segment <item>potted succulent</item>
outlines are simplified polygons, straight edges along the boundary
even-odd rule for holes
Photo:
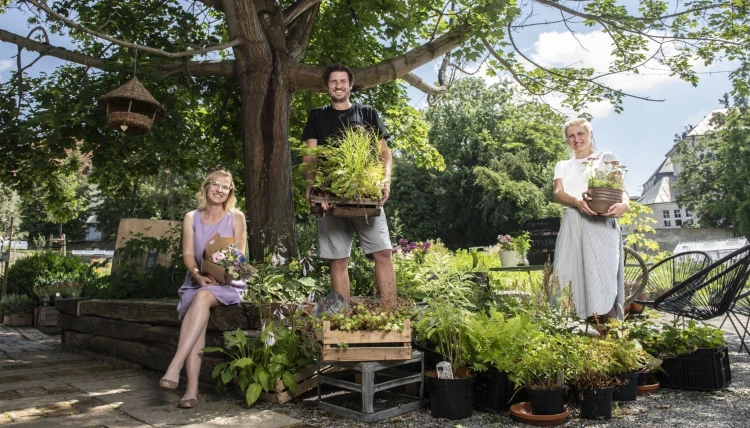
[[[571,350],[569,337],[555,334],[544,334],[540,333],[528,339],[524,345],[523,353],[520,359],[508,369],[510,379],[518,387],[523,387],[529,398],[532,415],[558,415],[565,412],[565,381],[568,370],[573,360],[579,358]]]
[[[586,169],[586,174],[588,178],[588,189],[583,195],[583,199],[592,198],[588,202],[592,210],[599,214],[605,214],[613,204],[618,203],[622,201],[624,189],[623,179],[624,173],[628,170],[618,161],[605,161],[603,170],[597,168],[593,165],[598,158],[592,158],[582,164]]]
[[[3,318],[3,323],[7,326],[29,326],[33,324],[33,311],[37,304],[35,300],[26,295],[14,294],[10,294],[3,297],[0,301],[0,306],[4,315]]]
[[[476,377],[468,368],[470,361],[468,339],[468,326],[476,314],[462,307],[453,305],[448,301],[439,300],[430,302],[429,306],[422,311],[422,316],[417,325],[417,333],[420,338],[428,341],[435,345],[436,349],[450,365],[450,373],[437,374],[442,367],[438,364],[438,370],[429,371],[425,373],[425,383],[428,387],[432,416],[438,418],[446,418],[452,420],[457,420],[469,417],[473,414],[474,392]]]

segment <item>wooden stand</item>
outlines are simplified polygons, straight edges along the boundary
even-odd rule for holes
[[[337,197],[313,195],[310,200],[311,204],[311,213],[321,216],[326,215],[340,217],[360,217],[379,216],[381,212],[382,204],[380,199],[363,198],[357,199],[346,199]],[[334,206],[325,211],[322,208],[322,203],[326,203]]]
[[[410,319],[405,319],[403,331],[352,331],[330,330],[330,321],[323,321],[323,330],[315,333],[323,345],[321,352],[321,361],[326,362],[353,361],[377,361],[408,360],[412,358]]]
[[[45,334],[59,334],[61,330],[58,326],[58,317],[59,313],[55,307],[36,307],[34,314],[34,326]]]
[[[343,371],[332,373],[320,373],[318,379],[318,408],[363,422],[376,422],[420,409],[423,403],[424,387],[424,367],[422,355],[419,351],[413,351],[409,359],[397,361],[343,362],[332,363],[331,366],[343,369]],[[323,401],[321,387],[324,383],[346,390],[361,394],[361,411],[354,410],[334,404],[329,401]],[[376,393],[385,393],[395,398],[407,401],[396,406],[375,412],[374,399]],[[390,389],[411,384],[418,384],[420,396],[416,397],[387,391]],[[361,384],[343,380],[358,373],[361,374]],[[412,371],[402,370],[408,364],[419,365],[419,371]],[[378,375],[387,379],[376,382]],[[322,363],[322,358],[318,358],[318,368]],[[335,398],[341,398],[338,394]]]

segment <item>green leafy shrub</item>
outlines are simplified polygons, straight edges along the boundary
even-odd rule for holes
[[[182,258],[181,237],[178,229],[162,238],[146,237],[141,234],[136,234],[130,239],[117,252],[119,259],[119,273],[97,278],[87,283],[83,293],[90,297],[105,299],[147,298],[176,298],[178,289],[183,283],[187,272]],[[164,266],[157,264],[144,272],[143,258],[151,249],[163,254],[171,253],[170,266]]]
[[[0,307],[5,315],[10,315],[15,314],[32,312],[37,305],[37,301],[28,295],[14,294],[9,294],[0,299]]]
[[[58,252],[48,251],[42,251],[16,261],[10,268],[8,274],[8,293],[31,295],[37,295],[33,290],[45,287],[54,286],[65,283],[72,283],[87,284],[95,280],[96,276],[90,266],[76,257],[64,255]]]
[[[272,322],[261,333],[259,338],[247,338],[239,328],[235,333],[224,332],[227,350],[215,346],[202,349],[205,353],[220,352],[227,356],[227,361],[220,363],[215,367],[212,375],[218,382],[220,390],[224,390],[226,386],[236,380],[239,387],[245,394],[247,404],[252,406],[258,399],[262,391],[268,391],[276,381],[281,380],[291,393],[296,393],[298,386],[294,376],[296,371],[314,364],[315,360],[316,346],[292,328],[285,326],[278,327]]]
[[[570,369],[578,365],[576,360],[578,356],[575,352],[575,348],[571,342],[571,337],[553,334],[539,334],[524,343],[522,358],[508,369],[509,379],[518,387],[524,386],[534,389],[556,389],[565,385],[566,376],[570,374]]]
[[[474,357],[472,368],[477,371],[483,371],[493,367],[500,371],[510,371],[513,367],[523,356],[525,344],[534,337],[540,333],[527,316],[523,315],[507,319],[504,314],[493,309],[486,314],[481,312],[470,322],[468,330]]]
[[[689,354],[700,348],[711,348],[725,345],[723,331],[714,327],[699,324],[691,320],[685,326],[677,321],[659,326],[649,321],[636,321],[630,327],[630,335],[641,343],[645,351],[652,355],[662,358],[674,357],[681,354]]]

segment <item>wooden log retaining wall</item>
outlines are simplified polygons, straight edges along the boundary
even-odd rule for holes
[[[71,298],[55,300],[55,307],[59,311],[58,325],[62,330],[62,342],[64,346],[79,349],[130,362],[163,373],[167,368],[177,347],[180,329],[180,323],[176,309],[177,300],[154,300],[136,299],[114,300],[92,300]],[[243,303],[239,305],[221,306],[211,310],[206,337],[206,346],[224,346],[223,332],[240,328],[250,337],[259,335],[260,321],[258,305]],[[214,366],[223,360],[218,354],[204,356],[200,378],[201,382],[214,383],[211,374]],[[264,305],[263,309],[267,317],[278,305]]]

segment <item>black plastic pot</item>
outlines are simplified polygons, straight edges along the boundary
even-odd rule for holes
[[[640,373],[636,373],[622,374],[617,376],[623,383],[615,387],[612,398],[615,401],[635,401],[637,397],[637,388],[639,381]]]
[[[429,391],[431,410],[432,416],[436,418],[444,418],[452,420],[457,420],[471,417],[473,412],[474,391],[476,380],[475,375],[469,378],[459,379],[440,379],[428,376],[425,376],[425,382]]]
[[[556,415],[564,412],[565,394],[565,388],[560,388],[551,390],[545,389],[532,389],[527,387],[525,390],[529,398],[532,414],[537,415]]]
[[[652,379],[652,373],[649,371],[645,372],[643,372],[639,373],[638,384],[638,386],[644,386],[653,384],[657,383]]]
[[[580,406],[580,413],[582,417],[593,419],[610,419],[612,416],[612,395],[614,391],[614,387],[609,387],[600,389],[590,388],[583,389],[583,395]]]

